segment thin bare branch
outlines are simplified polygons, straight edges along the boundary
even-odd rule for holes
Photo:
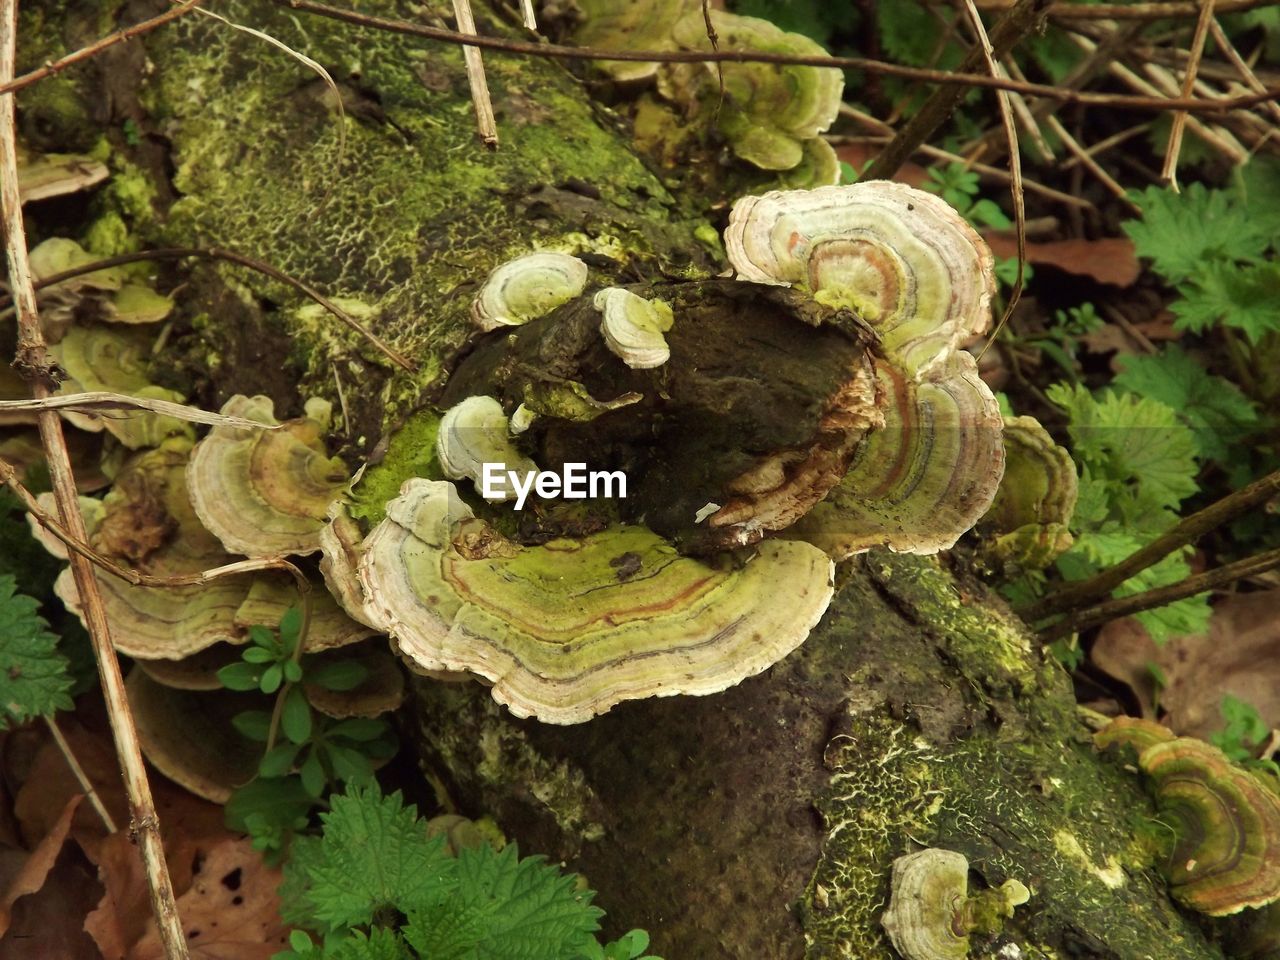
[[[1002,89],[1067,102],[1129,110],[1160,111],[1183,109],[1193,112],[1219,113],[1244,108],[1280,96],[1280,90],[1271,90],[1223,100],[1214,100],[1094,93],[1035,83],[1025,83],[961,70],[953,71],[910,67],[869,58],[793,55],[744,50],[699,51],[622,51],[521,41],[487,36],[471,36],[455,31],[336,7],[313,0],[275,0],[284,7],[368,28],[508,53],[561,59],[675,63],[733,62],[836,67],[948,86]]]
[[[1050,15],[1057,19],[1074,20],[1088,19],[1099,20],[1139,20],[1188,19],[1199,15],[1202,6],[1194,0],[1185,0],[1185,2],[1163,2],[1124,4],[1086,4],[1071,2],[1055,2],[1050,9]],[[1219,0],[1217,7],[1218,13],[1232,13],[1276,5],[1276,0]]]
[[[1124,560],[1086,580],[1060,585],[1055,592],[1031,603],[1015,608],[1015,612],[1030,623],[1062,611],[1078,608],[1085,604],[1109,595],[1119,585],[1176,550],[1194,542],[1207,533],[1280,494],[1280,471],[1276,471],[1223,498],[1180,521],[1168,531]]]
[[[45,715],[43,719],[55,742],[85,795],[107,829],[108,833],[116,833],[118,828],[110,814],[102,803],[101,798],[74,753],[70,745],[62,733],[53,715]]]
[[[1215,18],[1209,25],[1216,45],[1221,50],[1244,81],[1248,88],[1256,92],[1264,91],[1266,87],[1258,77],[1251,66],[1246,62]],[[1275,119],[1280,120],[1280,104],[1270,101],[1262,105]]]
[[[1126,597],[1110,600],[1093,607],[1070,614],[1062,620],[1039,631],[1038,636],[1045,642],[1050,642],[1083,629],[1146,610],[1164,606],[1189,597],[1225,586],[1236,581],[1261,574],[1280,567],[1280,548],[1249,557],[1171,584]]]
[[[1214,20],[1215,0],[1203,0],[1196,28],[1190,48],[1190,56],[1188,61],[1181,91],[1183,96],[1189,96],[1194,92],[1197,73],[1210,27]],[[1173,115],[1168,143],[1160,178],[1175,192],[1179,192],[1176,171],[1184,132],[1189,116],[1186,111],[1177,111]]]
[[[214,413],[190,406],[171,402],[100,391],[87,392],[52,396],[37,400],[14,400],[0,401],[0,414],[11,412],[38,411],[47,409],[92,412],[129,410],[143,410],[190,422],[214,426],[225,426],[246,429],[278,430],[282,425],[270,425],[244,418]]]
[[[480,51],[475,45],[467,45],[463,49],[465,67],[469,83],[479,133],[485,145],[491,149],[496,149],[499,142],[495,118]],[[459,31],[462,35],[474,37],[478,34],[469,0],[453,0],[453,7]]]
[[[108,714],[130,804],[131,834],[138,844],[159,936],[168,960],[187,960],[187,944],[166,862],[158,820],[103,601],[92,565],[81,555],[72,555],[70,562],[86,625],[93,645]],[[3,225],[5,255],[17,317],[18,345],[15,367],[29,384],[35,399],[46,399],[54,389],[53,364],[44,342],[30,270],[18,185],[14,94],[0,94],[0,221]],[[71,537],[84,541],[85,531],[60,415],[51,409],[39,412],[39,426],[53,489],[65,528]],[[17,35],[17,0],[0,0],[0,86],[14,77]]]
[[[203,0],[184,0],[186,1],[160,15],[116,31],[89,45],[48,63],[19,77],[0,84],[0,95],[18,91],[42,79],[55,74],[68,67],[97,55],[115,45],[147,33],[190,12],[197,7]]]
[[[1122,185],[1112,177],[1076,139],[1053,114],[1046,119],[1054,133],[1062,140],[1064,145],[1077,161],[1084,165],[1107,189],[1134,213],[1141,214],[1141,209],[1127,194]]]

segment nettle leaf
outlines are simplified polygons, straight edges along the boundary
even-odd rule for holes
[[[1163,644],[1173,637],[1207,632],[1211,611],[1208,603],[1209,593],[1204,593],[1135,614],[1136,618],[1147,630],[1154,642]],[[1112,593],[1116,597],[1123,597],[1179,582],[1192,573],[1183,553],[1174,553],[1126,581]]]
[[[456,883],[457,862],[446,854],[444,837],[428,839],[413,807],[405,807],[399,792],[384,797],[376,785],[350,787],[348,794],[332,796],[330,813],[320,815],[324,825],[324,835],[313,844],[295,844],[295,855],[285,867],[285,885],[281,887],[282,916],[291,922],[333,931],[371,923],[375,914],[385,909],[405,910],[412,904],[439,902]]]
[[[68,669],[68,661],[57,650],[58,637],[49,631],[47,622],[37,613],[39,604],[36,599],[16,592],[16,578],[10,574],[0,575],[0,708],[0,729],[23,723],[30,718],[72,708],[70,693],[73,681]]]
[[[458,854],[457,890],[449,900],[438,900],[409,911],[409,923],[404,932],[406,939],[422,956],[455,958],[486,957],[558,958],[576,956],[598,928],[603,911],[590,905],[591,894],[575,890],[575,877],[544,863],[541,857],[520,858],[514,843],[497,852],[487,844],[462,849]],[[466,950],[459,941],[463,933],[471,930],[481,934]],[[467,919],[465,929],[449,915],[460,913]],[[436,940],[445,933],[449,941]]]
[[[1266,225],[1257,223],[1229,190],[1208,190],[1202,183],[1192,183],[1180,194],[1156,186],[1132,195],[1143,211],[1143,219],[1123,223],[1123,228],[1133,241],[1138,254],[1152,260],[1154,268],[1169,282],[1175,284],[1199,275],[1212,261],[1256,261],[1262,257],[1273,238]]]
[[[1224,463],[1230,460],[1231,448],[1258,424],[1259,418],[1254,405],[1234,383],[1209,373],[1177,344],[1168,344],[1155,356],[1128,355],[1120,359],[1124,367],[1114,378],[1114,384],[1135,394],[1155,399],[1174,409],[1180,418],[1193,428],[1200,453],[1210,459]]]
[[[1179,420],[1174,410],[1156,399],[1107,390],[1096,398],[1080,385],[1054,384],[1047,389],[1048,399],[1067,410],[1070,417],[1068,428],[1073,441],[1073,453],[1098,479],[1129,487],[1142,509],[1177,508],[1183,499],[1196,492],[1197,446],[1191,430]]]
[[[1242,331],[1251,343],[1256,343],[1268,332],[1280,331],[1280,261],[1245,266],[1220,262],[1207,265],[1194,279],[1177,286],[1182,299],[1171,304],[1171,309],[1176,317],[1175,328],[1200,332],[1219,322]]]

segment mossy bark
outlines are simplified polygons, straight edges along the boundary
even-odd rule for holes
[[[504,716],[478,686],[418,682],[407,726],[425,768],[469,814],[491,813],[526,852],[544,852],[586,872],[615,928],[644,925],[668,959],[890,957],[878,925],[892,858],[928,843],[968,855],[980,884],[1019,878],[1035,893],[988,952],[1014,942],[1024,957],[1202,960],[1221,956],[1195,922],[1173,908],[1153,871],[1140,820],[1151,812],[1133,776],[1095,755],[1075,718],[1069,681],[989,594],[938,560],[876,554],[844,565],[837,600],[805,646],[771,670],[721,695],[631,703],[581,727],[555,728]],[[622,124],[557,63],[486,56],[503,145],[491,154],[475,138],[460,51],[304,17],[271,3],[219,3],[218,13],[267,33],[329,67],[343,87],[346,121],[326,105],[325,86],[295,60],[258,39],[196,14],[105,57],[22,94],[23,128],[34,147],[96,149],[110,160],[117,179],[94,200],[82,237],[98,247],[166,243],[222,245],[273,264],[337,298],[419,366],[407,376],[330,317],[252,273],[204,265],[184,276],[179,312],[157,372],[213,406],[235,392],[270,393],[281,416],[299,411],[302,395],[325,395],[341,411],[345,456],[375,455],[361,488],[362,516],[373,516],[406,477],[431,468],[434,414],[414,413],[439,395],[457,350],[468,337],[467,304],[491,266],[534,247],[566,250],[588,258],[598,284],[704,279],[720,269],[702,203],[636,157]],[[23,54],[30,66],[105,28],[116,6],[92,2],[65,9],[50,1],[24,7]],[[371,0],[368,11],[420,18],[444,11]],[[33,211],[34,234],[56,230],[56,213]],[[484,32],[514,29],[506,15],[481,15]],[[130,20],[160,7],[131,3]]]

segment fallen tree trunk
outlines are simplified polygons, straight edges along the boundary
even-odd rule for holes
[[[668,958],[890,957],[879,923],[893,858],[928,844],[962,852],[986,885],[1018,878],[1034,895],[985,949],[1002,956],[1190,960],[1220,956],[1196,923],[1172,907],[1129,818],[1149,808],[1134,777],[1096,755],[1076,717],[1068,678],[989,592],[943,561],[873,553],[842,565],[837,600],[806,644],[773,669],[718,696],[630,702],[589,723],[563,729],[509,718],[478,687],[420,680],[405,725],[423,767],[467,814],[491,813],[526,852],[544,852],[586,873],[617,928],[643,924]],[[682,194],[639,160],[614,115],[589,101],[583,84],[553,62],[487,57],[502,146],[488,153],[476,139],[460,51],[290,13],[286,6],[236,2],[217,10],[329,65],[341,87],[346,119],[337,117],[326,85],[292,59],[255,38],[195,15],[23,93],[23,126],[34,147],[86,149],[107,130],[116,180],[99,199],[90,233],[102,254],[143,242],[219,245],[259,259],[324,291],[415,363],[415,374],[400,372],[369,344],[279,284],[224,266],[195,266],[160,366],[165,383],[195,386],[199,400],[214,408],[234,393],[268,393],[281,417],[300,411],[302,396],[324,395],[343,411],[343,456],[375,460],[360,489],[365,502],[389,499],[429,456],[415,411],[441,394],[455,355],[469,335],[468,302],[493,265],[535,247],[570,247],[613,283],[703,279],[721,267],[707,238],[706,198]],[[98,29],[98,17],[66,14],[50,2],[26,16],[24,56],[39,63]],[[408,6],[369,3],[370,12],[408,15]],[[481,30],[504,29],[505,20],[490,15]]]

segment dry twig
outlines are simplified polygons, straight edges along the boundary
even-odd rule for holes
[[[83,556],[71,555],[71,566],[83,608],[85,623],[93,644],[108,714],[130,804],[131,832],[138,844],[159,936],[168,960],[185,960],[188,956],[186,941],[166,863],[158,821],[103,602],[93,568]],[[0,94],[0,213],[3,223],[5,255],[17,314],[19,341],[15,366],[30,385],[35,399],[47,398],[55,386],[40,323],[31,278],[18,189],[14,94]],[[50,408],[39,413],[39,427],[57,504],[69,534],[80,541],[86,538],[60,415]],[[17,0],[0,0],[0,85],[13,79],[16,54]]]
[[[0,401],[0,413],[49,410],[66,410],[95,413],[106,411],[143,410],[190,422],[213,426],[225,426],[246,429],[278,430],[282,425],[270,425],[244,418],[214,413],[190,406],[166,401],[100,391],[87,392],[52,396],[37,400],[12,400]]]
[[[1077,608],[1108,595],[1119,585],[1176,550],[1194,542],[1207,533],[1280,494],[1280,471],[1276,471],[1221,499],[1207,507],[1181,520],[1172,528],[1122,561],[1088,579],[1061,585],[1051,594],[1031,603],[1015,608],[1015,612],[1030,623],[1057,613]]]
[[[118,828],[110,814],[104,806],[96,789],[76,757],[70,745],[62,733],[53,715],[45,715],[43,719],[55,742],[85,795],[107,829],[108,833],[116,833]]]
[[[1190,55],[1181,91],[1183,96],[1190,96],[1194,90],[1196,77],[1210,25],[1214,19],[1215,0],[1203,0],[1195,32],[1190,49]],[[1175,193],[1179,191],[1176,175],[1176,170],[1184,131],[1189,117],[1185,111],[1176,111],[1173,116],[1161,177]]]
[[[1041,630],[1038,634],[1042,641],[1050,642],[1086,628],[1175,602],[1201,593],[1220,588],[1236,581],[1261,574],[1280,567],[1280,548],[1246,558],[1203,573],[1188,577],[1181,581],[1125,597],[1109,600],[1090,608],[1069,614],[1064,619]]]
[[[481,52],[477,46],[467,45],[463,50],[465,66],[470,88],[479,133],[485,145],[491,149],[496,149],[499,142],[495,118],[484,69]],[[475,38],[477,32],[470,0],[452,0],[459,33]]]

